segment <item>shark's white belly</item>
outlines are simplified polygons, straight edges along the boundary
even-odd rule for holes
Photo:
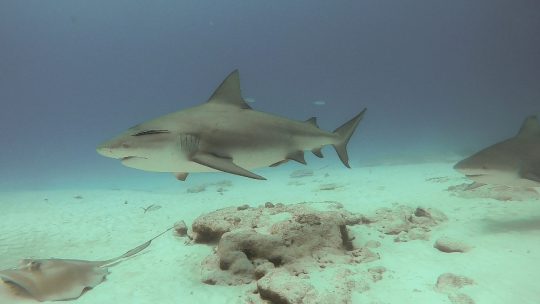
[[[234,163],[239,166],[249,170],[268,166],[284,160],[289,152],[294,149],[299,150],[314,148],[308,146],[301,148],[296,148],[286,144],[278,144],[270,140],[263,146],[257,146],[249,147],[249,140],[239,144],[244,148],[239,148],[238,142],[231,145],[222,146],[219,153],[224,156],[231,157]],[[197,163],[190,160],[175,146],[154,153],[151,157],[146,158],[138,157],[130,158],[122,161],[123,165],[133,168],[147,171],[160,172],[214,172],[218,170]],[[208,146],[215,146],[214,142]],[[203,144],[202,149],[206,148]]]

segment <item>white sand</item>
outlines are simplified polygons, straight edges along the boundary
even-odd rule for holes
[[[224,207],[248,204],[255,206],[268,202],[295,203],[307,201],[339,201],[349,211],[369,214],[378,208],[402,205],[438,208],[448,216],[449,222],[435,228],[429,241],[394,242],[392,235],[378,240],[383,244],[377,250],[382,259],[369,263],[350,266],[362,269],[381,265],[387,268],[382,280],[371,284],[368,291],[353,293],[353,303],[451,303],[446,294],[435,291],[434,286],[439,275],[449,272],[468,277],[476,283],[459,290],[478,303],[540,303],[540,200],[500,201],[487,198],[459,198],[446,191],[447,187],[465,182],[463,178],[453,171],[450,163],[425,164],[358,168],[350,170],[335,165],[315,171],[314,176],[294,179],[288,177],[290,172],[303,167],[293,165],[261,171],[269,181],[255,181],[223,174],[205,175],[214,182],[226,179],[233,183],[221,193],[217,192],[218,186],[208,186],[204,192],[187,194],[186,189],[204,183],[201,177],[193,176],[173,189],[160,188],[150,192],[114,190],[74,190],[4,193],[0,194],[0,269],[15,267],[20,258],[46,258],[51,257],[96,260],[112,258],[144,242],[179,220],[185,220],[188,225],[200,214]],[[213,249],[206,245],[184,245],[185,239],[167,233],[139,255],[111,268],[106,281],[71,303],[243,303],[252,286],[209,286],[200,282],[200,263]],[[465,253],[443,253],[433,248],[433,244],[441,235],[461,240],[474,248]],[[5,284],[0,284],[0,303],[36,303],[32,300],[13,296]],[[368,240],[375,237],[361,234],[366,230],[354,225],[351,229],[358,238]],[[144,213],[142,208],[152,204],[161,205],[160,209]],[[336,190],[318,190],[322,184],[336,184]],[[440,181],[426,180],[434,177],[449,177]]]

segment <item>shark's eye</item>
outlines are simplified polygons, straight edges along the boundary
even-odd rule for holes
[[[148,135],[164,133],[171,133],[167,130],[148,130],[140,132],[139,132],[135,134],[131,135],[133,136],[137,136]]]

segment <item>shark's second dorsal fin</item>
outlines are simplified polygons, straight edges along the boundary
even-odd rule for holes
[[[538,121],[538,119],[536,115],[532,115],[532,116],[527,117],[524,121],[519,131],[517,136],[520,137],[540,137],[540,125]]]
[[[319,128],[319,127],[317,123],[317,119],[316,117],[312,117],[308,119],[304,122],[307,123],[316,127]]]
[[[239,75],[238,69],[234,71],[228,75],[225,79],[214,92],[208,101],[210,103],[216,103],[229,105],[241,108],[242,109],[252,109],[245,101],[241,95]]]

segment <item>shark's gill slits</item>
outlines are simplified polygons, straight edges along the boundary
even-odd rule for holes
[[[154,134],[169,133],[171,132],[167,130],[166,130],[148,130],[140,132],[139,132],[135,134],[131,135],[134,136],[150,135]]]

